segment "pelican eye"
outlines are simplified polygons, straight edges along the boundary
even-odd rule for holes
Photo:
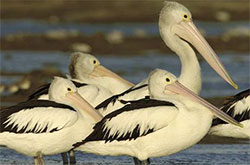
[[[183,19],[185,20],[189,20],[190,19],[189,16],[190,15],[184,14],[183,15]]]
[[[170,82],[170,79],[168,78],[166,78],[166,82]]]
[[[96,64],[97,63],[96,60],[93,60],[93,64]]]
[[[71,92],[73,90],[71,88],[67,88],[67,91]]]

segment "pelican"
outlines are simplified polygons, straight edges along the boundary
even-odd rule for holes
[[[0,131],[0,144],[28,156],[34,157],[35,164],[44,164],[43,155],[51,155],[64,152],[70,150],[73,144],[85,137],[90,133],[94,124],[103,117],[89,105],[79,94],[74,84],[69,80],[62,78],[56,77],[49,87],[49,96],[50,100],[32,100],[20,103],[21,104],[4,109],[0,111],[1,122]]]
[[[100,64],[100,62],[97,58],[92,55],[84,53],[79,52],[71,53],[70,63],[68,67],[70,75],[72,79],[71,80],[78,89],[79,94],[89,102],[94,107],[109,97],[113,95],[121,92],[130,88],[133,84],[122,78],[116,74],[106,68]],[[29,96],[29,100],[39,99],[43,99],[48,100],[48,92],[50,83],[42,86],[36,91],[31,95]],[[70,153],[70,162],[75,163],[74,153]],[[64,164],[67,164],[67,157],[65,153],[62,154]]]
[[[69,66],[69,70],[72,81],[76,86],[78,88],[78,92],[93,106],[95,106],[100,103],[104,100],[111,96],[119,93],[124,91],[133,86],[134,85],[123,78],[102,66],[97,58],[92,55],[79,52],[75,52],[77,53],[72,53]],[[50,84],[45,84],[36,91],[31,95],[30,95],[29,99],[48,99],[48,91]]]
[[[150,99],[146,98],[135,101],[128,101],[129,104],[103,117],[103,119],[95,125],[91,134],[83,140],[73,145],[76,150],[102,155],[108,155],[112,156],[125,155],[132,156],[138,159],[140,159],[134,163],[139,164],[149,164],[148,158],[170,155],[185,149],[197,143],[205,136],[212,124],[213,114],[225,121],[241,127],[241,124],[239,123],[219,109],[207,102],[177,81],[175,75],[163,70],[157,69],[149,75],[149,85]]]
[[[213,123],[211,129],[210,128],[209,134],[220,136],[236,138],[245,139],[250,139],[250,89],[246,89],[248,90],[243,91],[236,95],[231,98],[228,99],[221,108],[222,112],[223,111],[232,117],[243,125],[244,125],[244,128],[239,129],[239,128],[228,124],[221,120],[217,118],[213,120]]]
[[[99,86],[101,86],[106,89],[110,90],[112,94],[117,94],[122,92],[128,89],[134,85],[113,72],[109,70],[100,64],[99,60],[95,57],[93,55],[81,53],[82,52],[76,52],[71,55],[71,58],[69,66],[69,71],[72,78],[88,84],[93,84]]]
[[[112,95],[112,93],[108,90],[100,86],[89,84],[87,84],[75,79],[71,79],[70,81],[76,86],[79,94],[84,98],[93,106],[97,105],[98,104],[102,101],[106,99],[108,97]],[[28,100],[47,100],[49,99],[49,95],[48,94],[51,83],[49,83],[44,85],[43,85],[40,87],[33,93],[28,97]]]
[[[179,56],[182,66],[180,75],[179,80],[182,84],[195,93],[199,94],[201,90],[201,75],[200,66],[196,55],[190,44],[198,51],[215,71],[227,82],[237,89],[238,87],[232,80],[217,56],[213,50],[197,29],[192,20],[192,16],[190,12],[187,8],[180,4],[176,2],[172,2],[166,1],[160,13],[159,20],[159,28],[160,34],[163,40],[168,47]],[[114,103],[118,96],[120,100],[121,99],[137,99],[142,98],[148,95],[147,87],[144,86],[143,89],[137,90],[128,90],[128,92],[124,92],[123,95],[114,96],[112,99],[108,99]],[[97,110],[98,109],[102,110],[107,109],[106,113],[112,112],[114,110],[124,105],[119,102],[119,101],[115,104],[109,104],[107,100],[105,103],[97,106]],[[147,79],[136,86],[137,87],[147,84]]]

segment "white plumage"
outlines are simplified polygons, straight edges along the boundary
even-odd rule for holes
[[[246,89],[248,90],[243,91],[236,95],[228,99],[221,108],[221,110],[222,110],[229,115],[239,122],[245,127],[243,128],[239,128],[232,125],[226,123],[217,118],[213,120],[213,125],[209,132],[209,134],[226,137],[238,138],[243,139],[250,139],[250,89]]]
[[[120,92],[129,88],[133,85],[127,81],[111,71],[102,66],[97,58],[92,55],[78,52],[72,54],[70,59],[69,70],[72,82],[77,86],[78,92],[81,96],[89,102],[94,107],[109,97]],[[30,96],[30,99],[39,99],[48,100],[48,92],[49,84],[43,86]]]
[[[79,94],[89,102],[94,107],[109,97],[116,94],[124,91],[131,87],[134,85],[130,83],[116,74],[102,66],[97,58],[92,55],[77,52],[72,54],[69,66],[69,71],[72,78],[72,82],[77,86]],[[29,99],[41,99],[48,100],[48,92],[49,84],[43,86],[31,95]]]
[[[197,94],[199,94],[201,89],[201,77],[200,66],[198,60],[194,51],[190,45],[194,46],[197,50],[205,59],[210,65],[223,79],[236,88],[238,87],[231,79],[224,67],[219,60],[219,59],[213,50],[202,36],[192,21],[192,16],[190,12],[187,8],[180,4],[175,2],[165,2],[164,6],[160,13],[159,22],[159,30],[162,38],[166,45],[174,52],[179,56],[182,65],[180,77],[177,79],[185,86]],[[139,99],[144,97],[148,95],[148,91],[147,88],[140,88],[140,90],[136,90],[132,92],[129,92],[123,96],[119,96],[119,100],[130,100]],[[100,112],[107,114],[118,108],[122,107],[124,105],[118,101],[114,104],[110,103],[103,108],[102,106],[97,107],[98,108],[100,107]],[[145,84],[147,84],[147,79],[142,82],[135,87]]]
[[[7,120],[3,123],[6,124],[6,127],[11,126],[13,130],[15,126],[16,128],[17,126],[17,132],[21,131],[23,128],[25,133],[32,131],[35,127],[34,133],[41,133],[41,131],[46,129],[45,133],[48,133],[54,129],[56,128],[59,130],[65,127],[66,127],[70,126],[76,122],[77,118],[77,114],[73,111],[67,110],[63,110],[60,108],[51,107],[43,108],[39,107],[35,107],[31,109],[33,110],[28,109],[24,109],[18,112],[14,113],[9,116],[8,120]],[[54,117],[57,116],[56,118]]]
[[[88,135],[92,129],[93,125],[103,117],[95,111],[76,91],[77,90],[73,83],[69,80],[61,78],[56,78],[51,84],[49,91],[50,100],[32,100],[18,104],[18,105],[4,109],[0,111],[1,120],[0,139],[0,144],[17,151],[26,155],[35,157],[35,164],[43,163],[42,156],[45,155],[52,155],[70,150],[73,144]]]
[[[200,98],[189,90],[176,81],[175,76],[163,70],[157,69],[151,73],[149,80],[149,88],[151,99],[147,98],[135,101],[131,101],[125,106],[107,115],[99,122],[95,125],[94,130],[88,137],[81,142],[74,144],[76,150],[93,153],[101,155],[110,155],[114,156],[121,155],[127,155],[135,157],[146,163],[148,158],[153,157],[166,156],[178,152],[191,146],[198,142],[208,131],[212,122],[213,115],[210,111],[214,112],[221,118],[225,119],[229,122],[238,123],[218,109]]]
[[[121,77],[113,72],[102,66],[98,59],[92,55],[79,52],[78,52],[71,54],[71,58],[70,62],[69,67],[70,76],[74,79],[78,80],[84,83],[95,85],[99,87],[103,87],[104,89],[109,90],[112,94],[116,94],[124,91],[133,86],[133,84],[126,80]]]

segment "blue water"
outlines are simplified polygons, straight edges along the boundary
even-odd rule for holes
[[[250,58],[248,54],[221,54],[220,58],[225,67],[228,71],[236,83],[239,87],[238,91],[235,90],[229,85],[221,78],[215,72],[204,60],[200,61],[203,80],[203,86],[201,95],[204,97],[225,96],[234,95],[240,91],[250,87]],[[132,82],[137,83],[146,78],[152,69],[158,68],[165,69],[173,73],[177,76],[180,74],[180,70],[181,66],[179,59],[176,55],[170,56],[164,54],[160,54],[148,53],[147,55],[141,56],[118,56],[114,55],[106,56],[100,56],[96,55],[103,65],[116,72],[120,75]],[[63,73],[66,74],[68,73],[67,68],[69,61],[69,57],[70,53],[56,52],[43,52],[17,51],[19,52],[11,51],[0,52],[1,62],[1,70],[9,72],[17,72],[26,73],[32,70],[37,69],[43,69],[48,67],[58,69]],[[1,79],[1,83],[7,84],[11,82],[11,80],[15,80],[15,79],[3,76]]]
[[[232,164],[245,165],[249,164],[250,160],[250,148],[249,144],[226,144],[222,145],[218,144],[198,144],[188,149],[172,155],[158,158],[151,159],[151,164],[154,165],[177,164],[190,165],[190,164],[205,165],[211,165],[218,164],[216,165],[225,164]],[[114,157],[106,156],[98,156],[90,154],[84,154],[80,152],[76,152],[76,156],[77,164],[96,165],[96,164],[101,165],[132,165],[133,161],[131,157],[121,156]],[[33,160],[31,157],[25,156],[14,151],[6,148],[0,147],[0,165],[7,165],[12,164],[16,165],[23,164],[32,164]],[[45,159],[47,165],[62,164],[61,155],[54,155],[52,156],[46,156]]]
[[[10,34],[25,33],[38,34],[42,34],[50,30],[76,30],[83,34],[88,35],[94,34],[98,32],[108,33],[116,30],[121,31],[124,35],[129,36],[134,35],[136,30],[141,29],[147,34],[157,36],[159,35],[158,23],[124,23],[102,24],[98,23],[93,24],[87,23],[69,23],[51,24],[46,22],[30,20],[13,20],[9,21],[3,20],[1,22],[1,31],[0,36],[5,36]],[[223,33],[229,29],[239,27],[244,27],[249,28],[249,23],[247,22],[209,22],[204,22],[196,21],[195,23],[197,27],[202,29],[205,31],[205,35],[210,36],[214,36],[219,35]]]
[[[192,164],[202,164],[206,165],[219,164],[232,164],[247,165],[250,161],[250,144],[197,144],[194,147],[170,156],[151,159],[152,165],[181,164],[187,165]],[[23,33],[42,34],[50,30],[76,30],[85,35],[90,35],[99,32],[108,33],[115,30],[121,31],[124,35],[129,36],[134,35],[137,29],[143,29],[149,35],[159,36],[158,27],[157,23],[148,23],[90,24],[84,23],[80,24],[76,23],[50,24],[45,22],[25,20],[17,20],[15,21],[1,21],[1,31],[0,36],[5,36],[10,34]],[[134,55],[132,56],[119,56],[115,55],[103,56],[96,55],[103,65],[109,68],[130,81],[134,83],[138,83],[148,75],[153,69],[158,68],[166,69],[178,76],[180,73],[180,62],[176,55],[170,56],[166,54],[159,54],[149,53],[143,56]],[[216,74],[204,60],[200,61],[203,80],[203,87],[201,95],[205,97],[223,96],[234,95],[240,91],[250,87],[250,58],[249,54],[230,54],[220,54],[220,58],[223,63],[235,82],[239,85],[240,89],[236,91]],[[43,52],[21,51],[0,51],[0,57],[1,71],[12,72],[16,72],[26,74],[35,69],[54,68],[60,70],[64,75],[68,73],[67,68],[70,53],[56,52]],[[110,165],[123,164],[125,165],[133,163],[131,158],[123,156],[115,157],[109,157],[97,156],[89,154],[83,154],[77,151],[76,156],[78,164],[100,164]],[[232,28],[240,26],[249,27],[249,22],[212,23],[202,22],[196,22],[197,26],[205,31],[208,36],[219,35]],[[15,164],[13,165],[26,164],[33,164],[33,159],[6,148],[0,147],[0,164],[3,165]],[[47,164],[51,165],[58,164],[62,164],[61,155],[45,156]],[[23,76],[1,76],[0,79],[1,84],[12,84]]]

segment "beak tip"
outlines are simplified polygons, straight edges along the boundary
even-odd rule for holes
[[[238,85],[237,85],[234,83],[233,82],[233,87],[237,90],[239,88]]]
[[[228,80],[230,81],[230,83],[236,90],[240,88],[238,86],[232,79]]]

